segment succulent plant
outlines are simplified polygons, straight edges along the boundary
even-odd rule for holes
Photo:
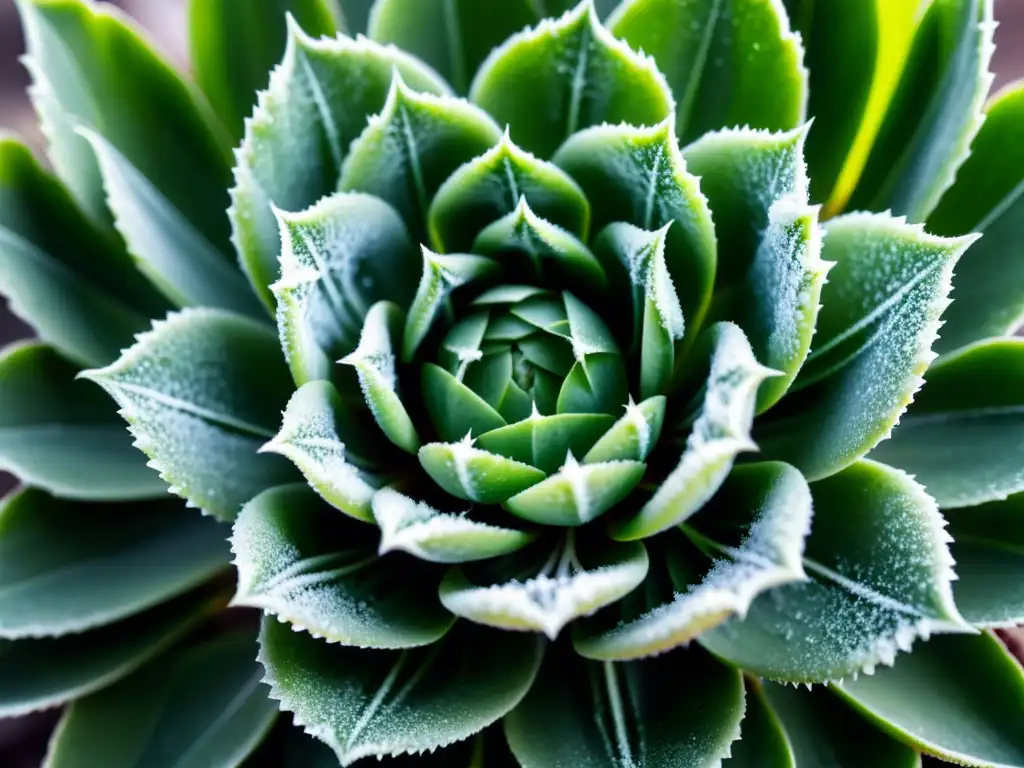
[[[327,0],[194,0],[189,11],[195,88],[166,64],[116,10],[81,0],[20,0],[33,91],[55,177],[13,138],[0,143],[0,286],[40,337],[0,356],[0,463],[23,481],[0,509],[0,717],[69,704],[49,746],[48,768],[327,766],[383,757],[385,764],[546,768],[921,766],[922,755],[971,766],[1024,766],[1024,673],[993,632],[1024,621],[1024,342],[1011,337],[1024,315],[1024,88],[1013,85],[987,103],[994,25],[991,0],[728,0],[456,0],[347,0],[340,9]]]

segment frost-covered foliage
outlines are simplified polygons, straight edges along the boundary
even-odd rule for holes
[[[24,482],[0,507],[0,717],[70,703],[51,741],[48,768],[323,767],[383,759],[385,765],[504,768],[783,768],[920,766],[922,754],[959,764],[1024,768],[1024,673],[991,632],[1024,621],[1024,345],[1012,337],[1024,314],[1024,89],[1015,85],[991,100],[992,0],[584,0],[193,0],[190,10],[194,87],[164,63],[114,9],[83,0],[20,0],[33,92],[55,176],[14,139],[0,140],[0,286],[40,338],[0,355],[0,462]]]

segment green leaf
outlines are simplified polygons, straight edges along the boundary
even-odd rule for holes
[[[637,542],[617,543],[600,538],[577,538],[574,530],[568,530],[564,538],[539,542],[529,549],[502,559],[450,570],[440,586],[440,597],[446,608],[459,616],[474,622],[507,630],[543,632],[550,640],[555,640],[563,628],[578,617],[590,615],[602,607],[615,602],[642,584],[648,569],[648,557],[643,545]]]
[[[492,52],[475,76],[470,93],[472,99],[503,125],[515,125],[518,140],[524,148],[542,157],[550,157],[564,141],[581,129],[604,124],[656,125],[673,113],[674,104],[670,88],[652,60],[631,50],[602,26],[591,1],[586,0],[557,20],[545,19],[538,26],[513,36]]]
[[[976,626],[1011,628],[1024,623],[1024,495],[1017,494],[1005,500],[974,507],[945,512],[952,538],[951,551],[956,563],[958,579],[954,584],[954,594],[958,607],[967,621]]]
[[[418,241],[426,243],[428,210],[432,199],[445,180],[458,168],[495,146],[501,140],[502,130],[486,113],[465,100],[416,92],[406,86],[397,70],[382,113],[371,118],[369,124],[350,148],[341,173],[339,189],[371,193],[394,206]],[[404,18],[409,21],[419,16],[418,10],[425,10],[434,0],[414,0],[416,10],[405,9]],[[492,15],[496,9],[487,9]]]
[[[650,608],[645,605],[641,615],[616,622],[609,628],[599,620],[582,626],[573,641],[577,651],[587,658],[612,661],[656,655],[686,643],[735,614],[743,618],[756,596],[777,586],[806,579],[801,559],[812,512],[811,495],[805,480],[793,467],[779,463],[759,463],[736,468],[706,508],[688,522],[684,529],[705,551],[705,556],[692,557],[693,547],[670,546],[667,555],[676,591],[670,601]],[[675,561],[684,559],[685,574],[675,574]],[[712,558],[703,571],[698,570],[700,560]]]
[[[1020,665],[994,637],[984,634],[978,637],[938,637],[899,660],[892,669],[881,670],[877,675],[843,683],[834,688],[876,726],[920,750],[959,764],[997,768],[1018,768],[1024,765],[1024,733],[1019,726],[1019,713],[1024,710],[1024,673]]]
[[[166,484],[146,463],[145,457],[136,450],[115,405],[106,395],[87,383],[75,380],[79,369],[46,345],[29,343],[9,348],[0,354],[0,442],[0,467],[14,473],[26,483],[67,498],[117,500],[162,497],[166,492]]]
[[[84,372],[80,375],[102,386],[116,401],[138,446],[174,492],[205,512],[223,520],[233,520],[242,504],[261,490],[294,478],[293,469],[280,457],[256,454],[261,445],[275,435],[278,416],[287,401],[292,386],[273,331],[264,324],[213,309],[191,309],[161,320],[115,363],[106,368]]]
[[[521,199],[526,197],[532,210],[540,217],[585,241],[590,225],[590,209],[587,198],[577,184],[559,168],[538,158],[515,145],[507,132],[495,147],[455,171],[440,187],[428,211],[428,225],[432,244],[440,252],[469,251],[482,230],[494,222],[515,211]]]
[[[629,397],[627,375],[623,359],[607,326],[595,312],[568,292],[564,292],[561,297],[568,328],[548,329],[568,339],[575,362],[562,384],[557,401],[557,413],[592,413],[615,414],[625,405]]]
[[[366,316],[358,347],[338,362],[353,367],[356,371],[366,404],[378,426],[390,441],[408,453],[416,453],[421,445],[420,438],[399,394],[396,352],[400,346],[405,317],[400,308],[392,302],[382,301],[371,306]]]
[[[86,504],[60,500],[32,488],[7,497],[0,509],[0,558],[4,564],[0,574],[0,637],[12,639],[61,635],[91,629],[126,617],[184,593],[227,568],[230,559],[223,529],[213,521],[182,509],[180,504],[170,501],[141,504]]]
[[[523,635],[478,628],[468,624],[458,625],[445,639],[427,648],[393,652],[368,652],[327,644],[265,617],[261,637],[260,658],[267,670],[266,680],[284,709],[295,712],[295,722],[330,745],[344,767],[368,756],[393,756],[430,750],[461,741],[500,719],[520,701],[532,684],[543,653],[539,640]]]
[[[46,173],[27,147],[12,138],[0,137],[0,253],[0,283],[9,298],[11,311],[31,324],[39,336],[69,357],[85,365],[104,365],[117,357],[121,349],[149,325],[149,316],[163,313],[168,306],[137,272],[120,244],[92,224],[58,180]]]
[[[260,685],[261,671],[253,659],[254,636],[247,632],[220,637],[157,660],[116,685],[70,705],[51,740],[45,768],[85,768],[102,764],[106,768],[233,768],[242,764],[268,733],[278,714],[276,705],[268,699],[266,688]]]
[[[1024,489],[1024,449],[1019,438],[1024,416],[1024,339],[998,339],[978,343],[939,361],[927,370],[925,386],[889,439],[872,452],[871,458],[904,469],[914,475],[943,508],[965,507],[1005,498]]]
[[[804,566],[811,580],[781,587],[755,600],[744,620],[735,620],[701,636],[699,641],[715,654],[751,672],[779,681],[815,683],[837,680],[893,663],[898,651],[908,651],[917,638],[927,639],[934,632],[969,632],[953,603],[952,584],[954,577],[943,520],[935,504],[922,487],[900,471],[863,460],[833,476],[811,485],[815,520],[805,548]]]
[[[994,49],[993,0],[939,0],[930,4],[916,31],[912,47],[901,78],[858,185],[850,201],[851,209],[890,210],[915,222],[924,222],[953,182],[959,167],[969,155],[971,142],[981,126],[984,102],[994,77],[988,70]]]
[[[710,361],[710,370],[701,403],[677,466],[640,510],[613,521],[612,536],[621,540],[641,539],[657,534],[681,523],[700,509],[714,494],[727,476],[738,453],[757,449],[750,436],[758,386],[774,373],[758,363],[743,332],[732,323],[720,323],[709,329],[706,339]]]
[[[393,551],[405,551],[420,560],[449,564],[491,559],[523,548],[535,538],[536,534],[474,519],[469,515],[472,510],[457,514],[439,511],[425,502],[415,500],[391,488],[384,488],[376,493],[373,499],[373,514],[381,533],[379,549],[382,554]]]
[[[945,314],[943,328],[935,349],[942,354],[983,338],[1008,334],[1019,326],[1024,315],[1024,277],[1016,270],[1020,259],[1008,258],[1008,254],[1019,254],[1024,230],[1024,145],[1018,139],[1018,128],[1024,118],[1024,85],[1019,83],[1003,92],[988,105],[985,121],[971,147],[971,154],[957,173],[957,181],[928,220],[928,230],[940,235],[955,235],[971,232],[983,233],[983,238],[972,246],[958,266],[953,291],[954,303]]]
[[[769,705],[782,722],[799,768],[921,768],[920,755],[868,723],[826,690],[819,688],[805,691],[765,682],[763,691]]]
[[[166,62],[159,58],[118,9],[81,0],[18,0],[28,51],[26,63],[33,77],[32,96],[50,147],[50,160],[84,210],[96,221],[105,225],[110,221],[97,162],[84,137],[77,130],[83,127],[99,134],[168,202],[169,206],[217,249],[225,260],[230,259],[229,228],[224,212],[228,202],[226,190],[230,183],[230,141],[199,97]]]
[[[794,752],[790,739],[778,718],[765,699],[764,691],[760,682],[747,678],[745,682],[746,686],[746,710],[741,727],[740,739],[733,744],[730,759],[724,764],[729,768],[797,768]]]
[[[310,382],[299,389],[287,403],[280,432],[259,451],[279,454],[291,460],[300,470],[310,486],[327,501],[350,517],[370,523],[374,522],[371,505],[375,491],[385,483],[371,437],[376,429],[362,405],[343,398],[330,382]]]
[[[822,303],[812,350],[791,391],[792,399],[783,403],[780,417],[760,423],[754,437],[766,455],[792,463],[811,480],[826,477],[853,463],[887,437],[921,385],[922,375],[934,356],[930,349],[937,335],[940,316],[949,303],[948,296],[954,264],[975,238],[944,239],[928,235],[919,227],[885,214],[852,214],[829,221],[822,258],[836,263],[822,292]]]
[[[338,515],[303,484],[278,487],[262,493],[245,506],[237,519],[231,541],[240,580],[233,604],[258,608],[295,628],[327,642],[362,648],[408,648],[433,643],[447,632],[455,619],[440,606],[435,595],[442,573],[401,555],[378,557],[376,530]]]
[[[123,238],[139,269],[171,302],[178,306],[206,306],[226,309],[259,318],[264,317],[259,304],[232,256],[216,245],[199,230],[112,144],[99,133],[83,128],[79,131],[87,140],[96,157],[116,228]]]
[[[228,211],[240,260],[259,296],[271,308],[274,303],[269,287],[277,279],[281,240],[272,209],[303,211],[336,191],[348,147],[365,129],[367,119],[383,109],[396,69],[412,90],[445,93],[448,88],[434,72],[414,58],[395,49],[382,47],[363,38],[312,39],[291,23],[283,62],[271,73],[268,89],[260,93],[253,117],[246,122],[245,139],[236,154],[235,184],[231,192],[232,208]]]
[[[676,101],[676,131],[685,144],[709,131],[726,127],[748,125],[757,129],[791,130],[804,120],[807,96],[807,73],[803,66],[803,48],[799,36],[791,31],[788,18],[781,3],[770,0],[625,0],[608,19],[609,30],[635,48],[649,53],[666,77]]]
[[[738,672],[718,663],[697,648],[650,660],[619,664],[591,662],[552,652],[531,692],[505,720],[505,729],[511,749],[523,768],[614,768],[620,766],[671,767],[720,765],[739,735],[745,708],[742,677]]]
[[[368,26],[368,20],[374,0],[339,0],[343,15],[345,31],[352,37],[366,33]]]
[[[396,211],[380,199],[360,193],[340,193],[325,198],[301,213],[291,214],[275,210],[281,232],[280,279],[270,287],[277,300],[277,322],[282,344],[296,383],[300,386],[312,380],[330,379],[334,362],[355,349],[369,309],[376,301],[391,300],[407,307],[413,297],[418,256],[415,246]]]
[[[419,452],[420,463],[433,480],[444,490],[455,497],[483,504],[497,504],[505,501],[522,491],[542,481],[546,473],[529,465],[474,447],[474,442],[469,435],[463,441],[448,443],[431,443],[423,446]]]
[[[467,93],[473,75],[491,51],[511,35],[536,21],[535,4],[529,0],[504,0],[497,4],[480,3],[476,0],[380,0],[374,4],[369,20],[369,37],[381,43],[393,43],[400,48],[416,55],[437,69],[459,93]]]
[[[224,604],[220,599],[211,599],[209,590],[188,594],[121,621],[88,631],[55,638],[0,640],[0,717],[11,717],[61,705],[107,686],[126,676],[150,659],[162,653],[193,629],[200,620]]]
[[[447,371],[429,362],[423,366],[421,376],[421,388],[426,410],[440,438],[452,442],[474,434],[481,435],[505,427],[507,423],[503,416],[485,400]]]
[[[696,177],[689,173],[676,139],[673,124],[671,118],[653,128],[638,128],[626,125],[594,127],[574,135],[556,153],[552,161],[567,172],[581,187],[592,206],[594,231],[599,232],[612,222],[625,222],[653,233],[675,221],[665,240],[665,264],[680,301],[690,342],[701,327],[711,299],[716,267],[716,237],[710,209]]]
[[[498,730],[496,736],[492,735],[499,726],[493,726],[473,738],[433,752],[412,754],[375,761],[370,757],[362,761],[368,766],[374,762],[380,762],[388,768],[519,768],[516,764],[507,762],[511,757],[505,758],[508,751],[503,734]],[[333,750],[324,743],[315,739],[296,728],[291,728],[288,733],[288,741],[284,768],[338,768],[339,761]]]
[[[252,114],[257,93],[268,86],[268,74],[282,57],[286,42],[286,14],[293,14],[299,25],[314,37],[335,35],[340,21],[340,10],[334,0],[275,0],[253,4],[242,4],[229,0],[191,0],[188,7],[189,49],[194,77],[224,125],[230,130],[235,144],[241,141],[244,133],[243,120]]]
[[[596,463],[620,460],[645,461],[658,442],[664,420],[667,401],[663,396],[657,396],[635,404],[631,397],[625,408],[625,413],[593,446],[584,456],[583,463]]]
[[[481,449],[504,456],[535,467],[546,473],[557,472],[565,461],[567,454],[577,456],[585,454],[613,424],[612,417],[601,414],[560,414],[549,416],[534,414],[530,418],[511,425],[493,430],[481,436],[476,442]],[[643,457],[623,457],[642,461]]]
[[[714,213],[720,255],[716,281],[715,315],[734,317],[747,334],[759,362],[784,374],[765,384],[759,392],[758,412],[765,411],[783,397],[809,353],[828,265],[821,260],[822,239],[818,224],[818,208],[808,206],[808,185],[803,157],[807,126],[783,134],[746,130],[726,130],[705,136],[683,152],[691,171],[702,178],[702,188]]]

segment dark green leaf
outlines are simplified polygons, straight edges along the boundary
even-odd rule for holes
[[[740,739],[733,744],[730,758],[723,763],[726,768],[797,768],[793,747],[790,739],[778,718],[765,699],[764,691],[761,682],[746,678],[746,710],[741,727]]]
[[[272,208],[293,212],[305,210],[336,190],[348,147],[365,129],[367,118],[383,109],[396,69],[411,89],[443,94],[448,88],[434,72],[411,56],[361,38],[312,39],[292,23],[283,62],[272,72],[267,90],[260,93],[254,115],[246,124],[246,136],[236,155],[235,182],[229,214],[242,265],[261,298],[270,307],[274,303],[269,287],[277,278],[281,240]]]
[[[274,488],[259,495],[245,506],[236,521],[232,542],[240,581],[234,604],[259,608],[294,628],[330,642],[363,648],[406,648],[430,644],[446,634],[454,619],[438,603],[436,592],[442,573],[400,555],[379,557],[377,531],[339,515],[302,484]]]
[[[0,510],[0,635],[10,639],[63,635],[114,622],[181,594],[228,568],[229,554],[224,528],[173,501],[138,504],[85,504],[56,499],[40,491],[28,489],[7,498]]]
[[[254,660],[256,650],[255,637],[247,632],[216,639],[156,660],[115,686],[76,702],[67,710],[50,744],[46,768],[183,768],[236,768],[260,744],[277,717],[277,706],[267,698],[267,689],[261,685],[261,670]]]
[[[1024,669],[992,635],[984,634],[978,637],[938,637],[900,659],[892,669],[880,670],[876,675],[842,683],[834,688],[879,728],[925,752],[959,764],[992,768],[1019,768],[1024,765],[1024,731],[1020,727],[1020,717],[1024,709]]]
[[[0,466],[18,475],[24,482],[68,498],[116,500],[162,497],[168,486],[146,463],[146,457],[133,447],[131,438],[111,399],[88,383],[74,380],[80,370],[47,346],[36,344],[8,348],[0,357]]]
[[[261,445],[274,436],[280,414],[293,387],[274,332],[266,325],[221,311],[192,308],[158,322],[111,366],[81,374],[104,388],[116,400],[139,447],[171,487],[171,491],[207,513],[224,520],[233,520],[241,505],[261,490],[293,479],[294,471],[282,457],[256,454]]]
[[[725,127],[748,125],[759,129],[788,130],[804,121],[807,95],[807,73],[803,66],[803,49],[799,36],[791,32],[785,9],[774,0],[625,0],[607,20],[611,32],[636,48],[652,55],[670,85],[676,101],[676,131],[685,144],[707,132]]]
[[[345,767],[363,757],[397,755],[431,750],[461,741],[500,719],[520,701],[532,684],[543,653],[540,641],[530,636],[459,625],[446,638],[427,648],[402,651],[365,651],[327,643],[291,629],[270,618],[264,618],[260,654],[274,698],[280,700],[283,708],[295,712],[295,722],[328,743]]]
[[[871,455],[873,459],[902,468],[914,475],[943,508],[965,507],[999,499],[1024,490],[1024,447],[1020,439],[1024,416],[1024,339],[1007,339],[980,342],[938,362],[927,371],[925,385],[889,440],[881,443]]]
[[[450,373],[439,366],[429,363],[424,365],[421,374],[421,388],[426,410],[440,438],[452,442],[474,435],[483,435],[506,426],[507,422],[489,403]]]
[[[339,0],[343,12],[344,28],[348,35],[353,37],[367,33],[368,20],[374,0]]]
[[[719,663],[697,648],[649,660],[617,664],[591,662],[552,652],[534,686],[520,705],[505,720],[505,730],[513,752],[523,768],[618,768],[631,765],[640,768],[685,768],[720,765],[738,738],[745,708],[742,677],[738,672]]]

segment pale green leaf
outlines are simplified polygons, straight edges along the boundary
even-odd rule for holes
[[[256,645],[253,633],[243,632],[220,637],[156,660],[116,685],[72,704],[58,725],[50,744],[44,768],[177,768],[237,768],[267,735],[279,712],[261,682],[261,670],[254,660]]]
[[[801,559],[812,512],[811,495],[805,480],[794,468],[780,463],[759,463],[736,468],[704,510],[689,520],[684,529],[703,550],[703,554],[683,545],[677,533],[665,552],[676,591],[670,601],[654,606],[644,606],[641,614],[614,623],[610,628],[598,620],[582,627],[575,637],[576,651],[589,658],[612,661],[654,655],[684,644],[733,616],[744,616],[756,596],[779,585],[806,579]],[[682,566],[676,574],[676,562]]]
[[[240,580],[233,604],[259,608],[296,630],[301,630],[321,641],[362,648],[406,648],[431,644],[447,632],[455,619],[442,608],[435,594],[443,572],[400,554],[379,557],[377,531],[338,514],[303,484],[278,487],[262,493],[245,506],[236,521],[231,543]]]
[[[181,503],[170,501],[124,504],[85,504],[58,499],[30,488],[6,498],[0,513],[0,637],[12,639],[63,635],[86,630],[116,621],[182,594],[226,569],[230,561],[224,529],[213,521],[181,508]]]
[[[724,764],[725,768],[798,768],[790,738],[778,718],[765,699],[764,691],[760,682],[747,678],[745,682],[746,694],[746,710],[741,726],[740,739],[733,744],[730,757]]]
[[[625,0],[607,20],[611,32],[636,48],[651,54],[670,85],[676,101],[676,131],[685,144],[709,131],[727,127],[747,125],[757,129],[790,130],[804,121],[807,97],[807,73],[803,65],[803,48],[798,34],[793,33],[781,2],[774,0]]]
[[[982,108],[994,77],[989,70],[994,44],[993,0],[936,0],[930,4],[915,32],[913,44],[899,82],[862,175],[850,201],[851,209],[890,210],[916,223],[925,221],[953,181],[983,120]]]
[[[520,492],[542,481],[546,474],[535,467],[474,447],[472,437],[468,436],[460,442],[446,443],[431,443],[423,446],[419,452],[420,463],[433,480],[444,490],[455,497],[483,504],[494,504],[503,502]]]
[[[811,485],[815,520],[806,543],[804,567],[811,580],[778,588],[754,601],[744,619],[735,619],[699,637],[706,648],[744,669],[779,681],[815,683],[838,680],[893,663],[899,651],[909,651],[913,642],[937,632],[969,632],[953,602],[952,584],[954,577],[943,520],[933,500],[904,473],[872,462],[861,461],[833,476]]]
[[[6,349],[0,356],[0,466],[14,473],[26,483],[67,498],[92,499],[105,501],[161,497],[166,494],[167,484],[146,463],[146,457],[132,446],[132,440],[112,400],[89,383],[75,380],[79,369],[47,346],[31,343]]]
[[[246,121],[245,139],[236,154],[235,185],[231,192],[232,206],[229,213],[233,229],[233,238],[243,266],[257,292],[269,308],[274,302],[269,287],[277,278],[281,241],[272,208],[293,212],[305,210],[336,190],[348,147],[365,129],[367,119],[383,109],[396,68],[411,89],[444,94],[448,89],[438,75],[413,57],[362,38],[312,39],[292,23],[283,61],[271,74],[268,88],[260,94],[253,117]]]
[[[880,670],[876,675],[838,684],[835,689],[877,727],[920,750],[958,764],[988,768],[1019,768],[1024,765],[1024,731],[1019,727],[1021,714],[1024,710],[1024,673],[1018,661],[992,636],[984,634],[977,637],[938,637],[899,660],[893,668]]]
[[[928,369],[925,385],[889,439],[872,452],[871,458],[904,469],[914,475],[943,508],[965,507],[1000,499],[1024,490],[1024,446],[1020,442],[1021,426],[1024,422],[1024,339],[998,339],[978,343],[938,362]]]
[[[675,106],[669,86],[653,61],[615,38],[600,22],[591,0],[586,0],[557,20],[545,19],[536,27],[519,33],[491,52],[472,81],[471,98],[502,124],[515,125],[517,142],[542,157],[550,157],[566,139],[585,127],[606,124],[656,125],[672,114]]]
[[[613,424],[612,417],[604,414],[579,414],[535,415],[527,419],[508,426],[493,430],[481,436],[475,443],[482,449],[502,455],[535,467],[546,473],[556,472],[566,460],[567,453],[576,456],[584,455]],[[620,458],[642,461],[644,457],[626,456]],[[614,461],[614,457],[603,461]]]
[[[505,720],[505,731],[512,749],[522,768],[683,768],[720,766],[739,736],[745,705],[741,673],[715,661],[699,649],[671,653],[661,658],[620,664],[591,662],[563,654],[551,653],[528,697]]]
[[[740,452],[757,450],[750,434],[758,388],[773,372],[758,363],[743,332],[732,323],[720,323],[709,329],[706,339],[710,361],[707,382],[699,409],[695,415],[678,464],[638,512],[622,516],[613,522],[612,530],[614,538],[626,540],[650,537],[681,523],[700,509],[713,495],[727,476],[735,458]]]
[[[822,257],[836,263],[822,292],[822,304],[811,350],[789,397],[778,409],[782,415],[759,423],[754,437],[766,455],[792,463],[811,480],[826,477],[853,463],[887,437],[921,385],[922,375],[935,355],[930,351],[940,326],[939,319],[947,304],[954,264],[975,238],[945,239],[926,234],[921,228],[885,214],[852,214],[829,221]]]
[[[294,380],[299,386],[313,380],[330,379],[334,362],[355,349],[368,312],[375,302],[386,299],[407,306],[413,298],[418,255],[414,244],[396,211],[380,199],[361,193],[339,193],[318,201],[314,206],[296,215],[275,210],[281,232],[280,279],[270,287],[277,301],[278,329]]]
[[[423,501],[417,501],[391,488],[384,488],[376,493],[373,499],[373,516],[381,531],[379,550],[382,554],[392,551],[404,551],[421,560],[438,563],[457,563],[491,559],[523,548],[535,538],[537,534],[476,519],[481,516],[470,509],[461,513],[442,512]]]
[[[657,444],[660,437],[667,404],[666,397],[656,396],[636,404],[630,399],[625,408],[625,414],[602,436],[584,456],[583,463],[602,462],[621,460],[645,461]]]
[[[207,513],[224,520],[233,520],[242,504],[261,490],[293,479],[294,471],[282,457],[256,454],[261,445],[274,436],[280,414],[293,388],[274,333],[267,325],[217,310],[192,308],[159,322],[116,362],[106,368],[84,372],[82,376],[102,386],[116,401],[139,447],[171,487],[171,491]]]
[[[324,642],[264,618],[260,654],[274,698],[280,700],[283,708],[295,712],[295,722],[332,747],[344,767],[364,757],[398,755],[436,749],[467,738],[500,719],[520,701],[532,684],[542,657],[541,641],[523,634],[494,631],[462,624],[431,647],[402,651],[369,653]]]

